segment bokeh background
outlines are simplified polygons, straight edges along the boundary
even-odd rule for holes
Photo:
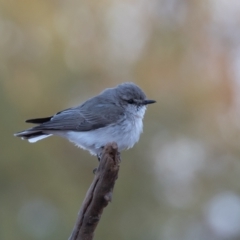
[[[60,110],[76,105],[106,88],[127,81],[133,81],[143,89],[149,98],[157,100],[157,104],[149,106],[144,122],[144,132],[138,144],[132,149],[123,153],[119,178],[116,184],[112,203],[105,210],[95,235],[95,239],[139,240],[240,240],[240,0],[234,0],[77,0],[1,0],[0,5],[0,133],[0,240],[34,240],[67,239],[72,231],[80,205],[93,178],[92,170],[97,166],[97,159],[63,139],[54,137],[32,144],[13,137],[13,133],[32,126],[24,123],[24,119],[49,116]]]

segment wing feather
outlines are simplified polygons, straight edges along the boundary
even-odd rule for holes
[[[53,116],[50,121],[45,122],[38,126],[34,127],[35,130],[64,130],[83,131],[87,131],[96,129],[104,127],[117,121],[121,119],[124,114],[124,112],[122,108],[112,103],[96,104],[85,104],[88,102],[84,102],[86,103],[76,108],[67,109]]]

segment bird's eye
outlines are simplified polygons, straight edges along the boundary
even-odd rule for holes
[[[134,102],[134,100],[132,99],[130,99],[126,101],[130,104],[133,104]]]

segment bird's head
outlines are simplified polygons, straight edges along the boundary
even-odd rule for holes
[[[140,109],[142,107],[146,107],[146,105],[151,104],[156,102],[155,100],[151,100],[147,99],[145,93],[141,90],[142,89],[135,84],[130,82],[126,82],[128,83],[123,83],[117,86],[116,89],[117,96],[121,105],[126,106],[135,106]]]

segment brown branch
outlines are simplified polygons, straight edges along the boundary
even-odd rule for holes
[[[96,228],[101,216],[104,206],[105,208],[112,199],[112,194],[115,182],[118,176],[120,157],[118,152],[117,143],[110,143],[105,146],[99,165],[95,173],[94,179],[88,191],[78,214],[77,220],[69,240],[92,240],[94,235],[94,231]]]

